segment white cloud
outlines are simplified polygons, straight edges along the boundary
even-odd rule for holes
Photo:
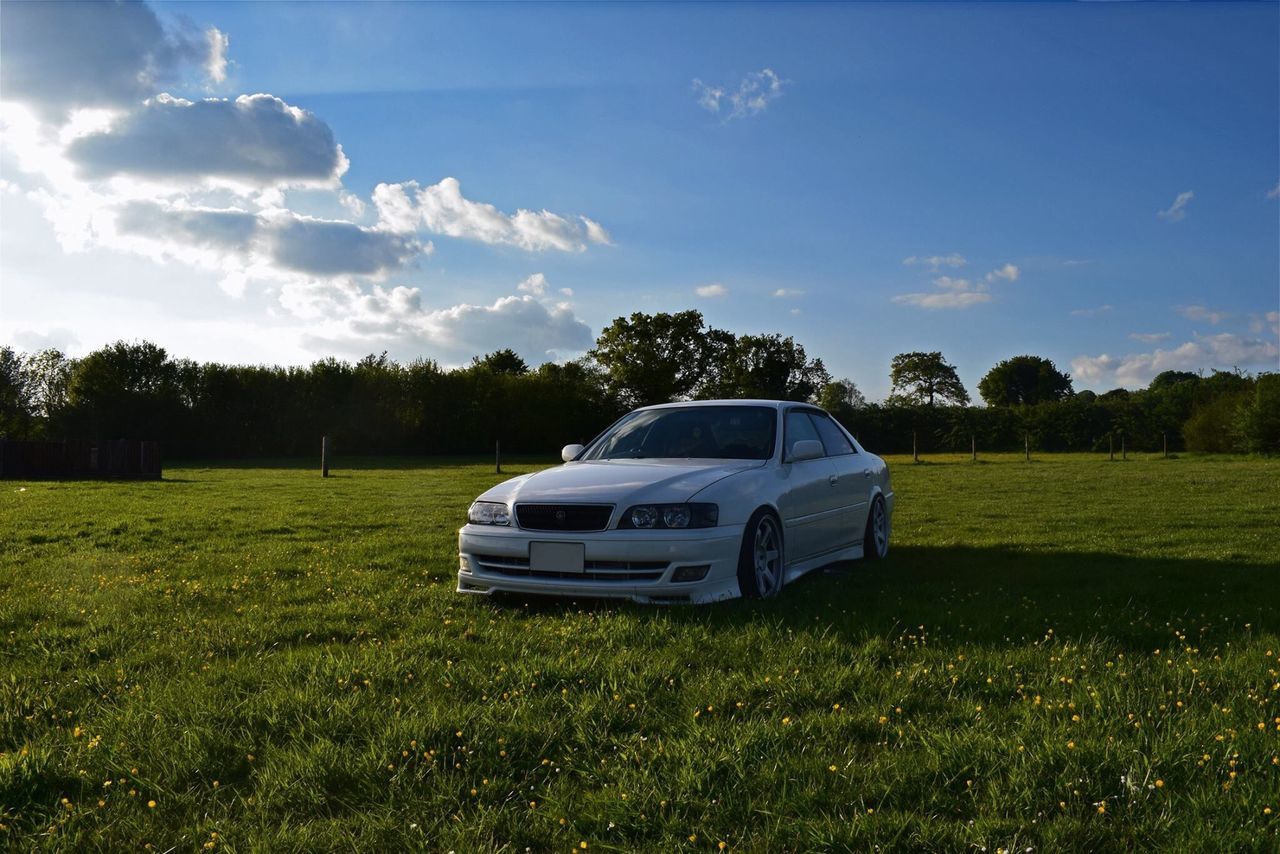
[[[1020,276],[1020,271],[1018,267],[1010,263],[1006,263],[1001,267],[987,274],[986,279],[989,282],[993,282],[998,279],[1003,279],[1012,282],[1017,281]]]
[[[113,209],[105,209],[95,217],[93,226],[97,239],[115,247],[162,260],[173,259],[227,275],[222,287],[233,295],[242,295],[249,278],[289,282],[298,274],[317,279],[357,276],[382,278],[432,251],[433,247],[414,238],[364,227],[350,222],[303,217],[283,209],[257,213],[241,210],[168,205],[147,201],[133,201]]]
[[[1280,182],[1277,182],[1276,186],[1267,192],[1266,197],[1273,200],[1276,199],[1280,199]]]
[[[930,293],[911,293],[894,296],[892,302],[928,309],[961,309],[983,303],[989,302],[992,298],[990,293],[979,291],[956,290]]]
[[[1172,337],[1170,332],[1159,332],[1157,333],[1130,333],[1128,338],[1147,344],[1154,344]]]
[[[509,346],[531,363],[564,359],[586,351],[593,343],[592,332],[565,303],[549,306],[529,295],[503,297],[488,305],[461,304],[438,310],[424,310],[418,289],[403,287],[384,289],[376,286],[368,292],[327,291],[319,294],[298,288],[295,309],[300,316],[323,316],[305,337],[305,344],[326,353],[334,349],[354,354],[381,349],[407,355],[426,353],[447,364],[463,364],[471,357]]]
[[[329,126],[314,115],[270,95],[242,95],[234,100],[210,99],[194,102],[161,94],[114,122],[109,130],[77,137],[67,148],[67,156],[85,179],[100,180],[123,174],[147,180],[257,188],[280,186],[335,186],[349,165]]]
[[[1012,264],[1005,265],[987,274],[983,280],[975,281],[970,279],[943,275],[934,277],[931,282],[941,290],[937,292],[921,292],[902,294],[891,298],[894,303],[933,310],[944,309],[962,309],[989,302],[993,299],[989,285],[999,280],[1016,281],[1020,274],[1019,268]],[[926,264],[935,270],[943,264],[955,267],[967,263],[960,255],[919,258],[912,257],[904,260],[905,265]]]
[[[204,65],[206,76],[212,84],[220,84],[225,82],[227,74],[229,39],[228,35],[215,28],[210,27],[206,32],[209,49],[209,53]]]
[[[521,282],[517,286],[517,290],[530,293],[536,296],[540,296],[545,294],[547,289],[547,282],[544,273],[534,273]]]
[[[268,219],[267,238],[272,261],[279,266],[302,273],[325,277],[340,275],[379,276],[391,271],[402,269],[413,259],[432,252],[432,246],[412,238],[362,227],[349,222],[321,220],[286,213]]]
[[[911,256],[903,260],[903,264],[908,266],[921,265],[928,265],[934,272],[943,266],[960,267],[968,263],[965,257],[957,253],[952,253],[948,255],[937,255],[924,257],[918,256]]]
[[[579,352],[591,346],[591,333],[567,303],[543,304],[548,288],[540,273],[525,282],[524,293],[487,305],[461,305],[433,312],[423,309],[418,289],[379,284],[433,252],[426,231],[535,250],[583,251],[590,244],[610,245],[609,230],[592,218],[521,209],[510,215],[463,197],[456,178],[423,188],[414,182],[378,185],[373,196],[377,225],[362,225],[366,204],[341,184],[349,163],[329,126],[315,115],[266,93],[187,101],[159,90],[193,91],[196,85],[227,82],[229,37],[219,30],[182,23],[163,24],[147,6],[137,3],[5,5],[0,40],[0,135],[6,173],[2,189],[38,206],[65,252],[103,248],[212,272],[228,296],[243,297],[251,285],[262,284],[288,314],[353,343],[366,333],[431,344],[439,352],[466,347],[485,352],[487,328],[522,341],[526,356],[542,359],[552,351]],[[327,218],[305,215],[289,205],[298,202],[324,211]],[[173,288],[174,302],[186,299],[180,288]]]
[[[40,332],[25,329],[15,331],[12,336],[13,343],[17,348],[29,353],[50,349],[56,349],[66,354],[80,343],[76,335],[68,329],[59,327]]]
[[[1151,352],[1130,354],[1119,357],[1104,354],[1097,356],[1081,356],[1072,360],[1072,375],[1081,382],[1101,386],[1113,384],[1132,388],[1146,386],[1155,375],[1167,370],[1187,370],[1249,368],[1276,370],[1280,351],[1274,342],[1245,338],[1228,332],[1195,338],[1172,349],[1157,349]]]
[[[1113,305],[1106,304],[1098,307],[1083,309],[1077,309],[1070,312],[1072,316],[1083,317],[1092,317],[1112,311]]]
[[[1250,314],[1249,331],[1255,334],[1259,334],[1265,329],[1269,328],[1275,335],[1280,336],[1280,311],[1271,311],[1264,314]]]
[[[778,298],[789,298],[802,296],[807,292],[803,289],[785,288],[780,288],[774,291],[773,297]]]
[[[547,210],[535,211],[520,209],[513,215],[504,214],[493,205],[469,200],[461,194],[460,183],[456,178],[448,177],[433,185],[422,187],[413,181],[393,184],[381,183],[373,190],[373,202],[378,212],[380,228],[404,234],[422,228],[434,233],[480,241],[485,243],[510,245],[531,251],[551,249],[580,252],[586,249],[587,242],[608,243],[609,233],[596,222],[580,216],[581,224]]]
[[[781,96],[785,85],[789,82],[781,79],[772,69],[767,68],[747,74],[740,82],[736,90],[728,91],[724,87],[708,85],[696,77],[692,83],[698,105],[709,112],[723,115],[725,121],[753,116],[762,112],[775,100]]]
[[[586,237],[589,242],[604,245],[612,245],[612,239],[610,234],[603,225],[585,216],[579,216],[586,230]]]
[[[724,296],[728,294],[728,288],[719,283],[712,283],[695,288],[695,292],[699,297],[708,298],[715,298]]]
[[[1178,194],[1174,201],[1169,208],[1157,212],[1157,216],[1170,222],[1178,222],[1185,218],[1187,205],[1194,197],[1194,192],[1190,191],[1186,191]]]
[[[724,88],[710,86],[695,78],[692,83],[694,91],[697,96],[697,104],[710,112],[718,112],[720,108],[720,103],[725,94]]]
[[[127,107],[157,92],[162,85],[182,82],[188,68],[201,71],[216,83],[225,79],[227,37],[215,29],[201,30],[187,22],[171,22],[167,28],[148,5],[140,3],[17,3],[4,5],[4,25],[0,30],[0,90],[5,100],[23,102],[52,120],[78,107]]]
[[[1183,306],[1175,306],[1175,311],[1191,321],[1206,322],[1212,325],[1217,325],[1231,316],[1228,312],[1212,311],[1202,305],[1191,305]]]

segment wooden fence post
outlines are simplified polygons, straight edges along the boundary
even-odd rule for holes
[[[501,457],[500,440],[495,440],[495,473],[502,474],[501,463]]]
[[[1114,436],[1109,434],[1109,461],[1114,461]]]
[[[1162,432],[1163,454],[1163,459],[1168,459],[1167,434],[1168,433]]]
[[[1029,434],[1024,434],[1025,454],[1025,461],[1030,463],[1031,459],[1030,454],[1029,438]]]
[[[971,461],[975,462],[977,461],[976,442],[976,436],[971,436]]]
[[[917,435],[916,431],[913,431],[913,462],[917,463],[919,462],[918,449]]]
[[[1122,461],[1127,461],[1127,456],[1125,436],[1122,433]]]
[[[329,437],[326,435],[322,437],[322,458],[321,462],[322,474],[322,478],[327,478],[329,475],[329,462],[330,444]]]

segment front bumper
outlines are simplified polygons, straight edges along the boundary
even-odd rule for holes
[[[476,594],[507,592],[578,597],[619,597],[641,602],[704,603],[740,596],[737,568],[744,527],[740,525],[682,531],[660,530],[642,531],[613,529],[599,532],[547,532],[468,524],[459,530],[459,555],[458,592]],[[529,567],[530,542],[583,543],[586,563],[584,573],[533,573]],[[708,566],[707,574],[699,581],[672,581],[673,576],[680,568]]]

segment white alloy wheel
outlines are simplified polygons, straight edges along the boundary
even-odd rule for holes
[[[752,565],[757,597],[768,598],[777,594],[781,590],[783,579],[783,557],[781,532],[777,521],[771,514],[766,513],[760,515],[754,529],[752,556]]]
[[[864,537],[864,558],[871,560],[878,560],[886,557],[889,545],[889,529],[887,512],[883,498],[878,495],[873,501],[869,514],[866,531]]]

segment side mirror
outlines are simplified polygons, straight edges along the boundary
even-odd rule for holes
[[[794,443],[786,462],[799,462],[823,457],[825,453],[823,446],[819,440],[799,440]]]
[[[569,462],[575,459],[583,450],[584,446],[580,444],[570,444],[563,447],[561,453],[562,461]]]

